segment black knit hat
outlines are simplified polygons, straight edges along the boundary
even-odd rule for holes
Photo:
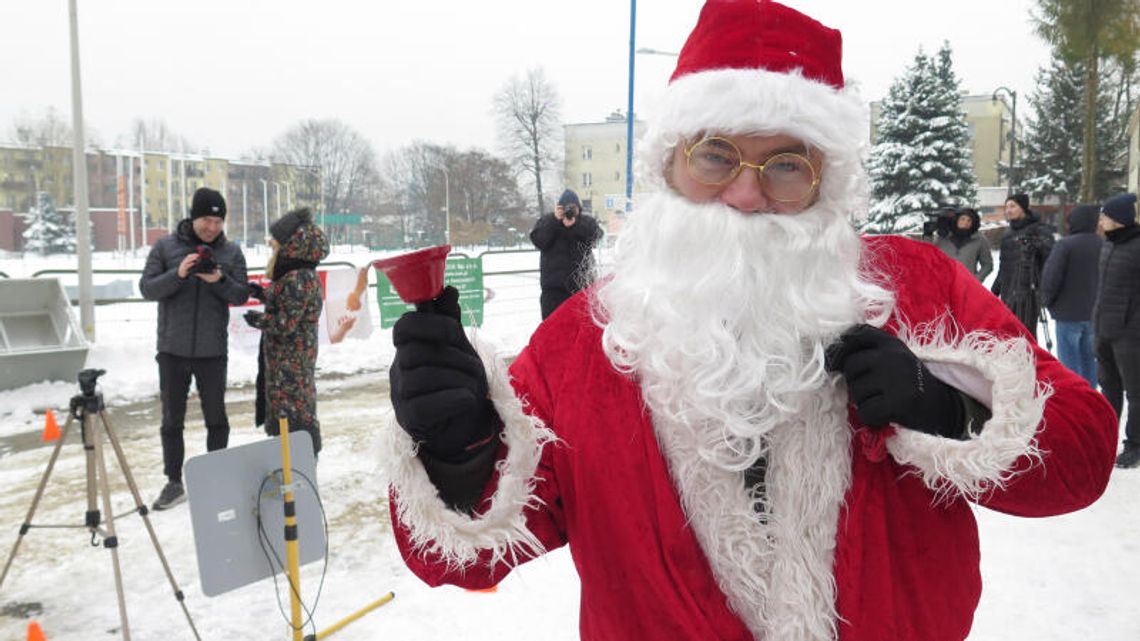
[[[1007,198],[1007,202],[1011,200],[1018,204],[1018,205],[1023,211],[1028,216],[1031,212],[1029,204],[1029,198],[1027,194],[1023,193],[1019,193],[1011,195]]]
[[[1107,216],[1119,224],[1126,226],[1136,225],[1137,210],[1136,207],[1137,195],[1132,193],[1126,193],[1114,197],[1107,200],[1103,203],[1101,211]]]
[[[216,216],[224,219],[226,215],[226,203],[222,194],[215,190],[206,187],[202,187],[195,191],[193,195],[190,215],[192,220],[205,216]]]
[[[270,234],[278,243],[284,245],[297,229],[304,224],[312,222],[312,213],[310,209],[306,207],[291,211],[273,223],[270,227]]]
[[[560,197],[557,204],[560,206],[574,205],[581,209],[581,204],[578,195],[572,190],[566,189]]]

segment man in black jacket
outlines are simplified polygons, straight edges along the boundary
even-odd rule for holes
[[[1046,261],[1042,277],[1042,303],[1050,312],[1055,320],[1058,356],[1062,363],[1088,381],[1093,389],[1097,388],[1096,361],[1093,346],[1092,312],[1097,289],[1098,278],[1097,265],[1104,241],[1096,234],[1100,207],[1086,204],[1075,207],[1069,215],[1069,235],[1057,242]]]
[[[553,214],[544,215],[539,219],[530,235],[532,242],[540,251],[540,277],[541,295],[540,302],[542,318],[546,319],[563,302],[590,282],[592,267],[591,252],[593,247],[604,234],[594,217],[582,213],[581,204],[576,193],[567,188],[560,198]]]
[[[158,302],[157,357],[163,417],[161,429],[164,469],[168,481],[153,505],[154,510],[164,510],[185,500],[182,478],[182,468],[185,456],[183,435],[185,414],[191,376],[195,381],[207,430],[207,450],[212,451],[225,448],[228,442],[229,426],[224,403],[227,372],[229,306],[243,304],[249,297],[245,260],[240,247],[227,241],[223,232],[226,204],[220,192],[202,187],[193,196],[190,218],[180,221],[175,232],[158,240],[149,253],[139,286],[144,298]]]
[[[1137,275],[1140,271],[1140,227],[1136,222],[1136,194],[1124,194],[1107,200],[1101,209],[1100,222],[1107,239],[1100,256],[1099,271],[1100,286],[1093,314],[1100,382],[1102,391],[1120,418],[1124,395],[1128,397],[1130,410],[1126,423],[1126,436],[1123,450],[1116,460],[1116,467],[1131,468],[1140,465],[1140,381],[1140,300]]]
[[[1009,230],[1003,237],[1000,244],[999,269],[991,289],[1016,316],[1035,338],[1041,306],[1039,288],[1042,270],[1053,244],[1052,232],[1029,207],[1029,199],[1025,193],[1011,195],[1005,202],[1005,214],[1009,224]]]

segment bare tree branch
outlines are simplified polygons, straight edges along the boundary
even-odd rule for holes
[[[561,147],[559,143],[561,131],[560,112],[560,99],[554,86],[547,81],[542,68],[534,68],[528,71],[525,78],[513,77],[505,83],[494,98],[493,109],[497,121],[499,142],[510,165],[520,174],[526,175],[533,181],[539,216],[545,209],[542,182],[544,174],[557,166],[560,157]]]

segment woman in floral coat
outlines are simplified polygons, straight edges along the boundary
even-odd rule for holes
[[[318,348],[318,322],[322,309],[322,286],[315,267],[329,254],[328,242],[322,231],[314,224],[311,211],[306,207],[288,213],[270,226],[272,253],[266,272],[272,282],[267,289],[253,284],[253,296],[264,301],[264,312],[248,311],[244,317],[249,325],[262,331],[260,355],[256,420],[258,425],[264,424],[268,435],[277,435],[279,431],[277,419],[282,413],[288,418],[290,431],[304,430],[310,432],[314,453],[319,453],[321,442],[316,410],[315,367]]]

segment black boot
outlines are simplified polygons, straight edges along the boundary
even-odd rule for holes
[[[1128,469],[1140,466],[1140,445],[1134,445],[1126,443],[1124,449],[1118,456],[1115,464],[1117,468]]]

